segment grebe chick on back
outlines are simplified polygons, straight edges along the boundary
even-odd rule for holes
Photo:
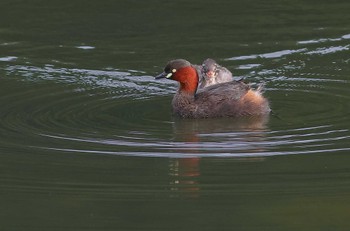
[[[202,88],[210,86],[216,84],[221,83],[228,82],[233,80],[232,74],[228,69],[224,67],[219,65],[215,60],[208,58],[208,59],[204,60],[201,66],[200,67],[201,75],[199,79],[199,87],[197,88]]]

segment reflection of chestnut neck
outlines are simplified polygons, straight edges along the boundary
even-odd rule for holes
[[[195,177],[200,175],[199,168],[200,159],[198,158],[184,158],[178,160],[179,166],[179,176],[188,177]]]
[[[198,193],[200,189],[199,186],[197,177],[201,176],[200,175],[199,166],[200,158],[183,158],[179,159],[172,160],[171,169],[170,175],[174,178],[172,181],[172,190],[184,193],[186,197],[199,197]]]
[[[180,159],[176,159],[172,161],[171,166],[171,171],[170,175],[174,176],[185,177],[196,177],[200,175],[199,165],[200,161],[200,158],[182,158]]]

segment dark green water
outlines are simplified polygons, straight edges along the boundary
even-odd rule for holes
[[[350,2],[346,1],[190,1],[41,1],[1,0],[0,8],[0,230],[270,230],[349,230],[350,194],[350,102]],[[197,65],[210,56],[232,71],[237,78],[246,77],[246,81],[254,84],[266,82],[266,95],[275,113],[265,120],[252,121],[229,119],[195,120],[181,120],[171,117],[170,103],[177,86],[168,80],[157,81],[153,78],[171,58],[184,58]]]

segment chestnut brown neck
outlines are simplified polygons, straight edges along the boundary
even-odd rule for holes
[[[180,87],[179,91],[182,92],[191,94],[195,94],[198,86],[199,77],[198,76],[196,69],[191,66],[190,66],[179,69],[176,73],[175,73],[172,79],[173,79],[179,82],[180,83]]]

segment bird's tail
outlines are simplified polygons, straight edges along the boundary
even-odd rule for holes
[[[256,91],[258,91],[260,93],[264,93],[265,89],[265,82],[261,83],[260,83],[257,88]]]

